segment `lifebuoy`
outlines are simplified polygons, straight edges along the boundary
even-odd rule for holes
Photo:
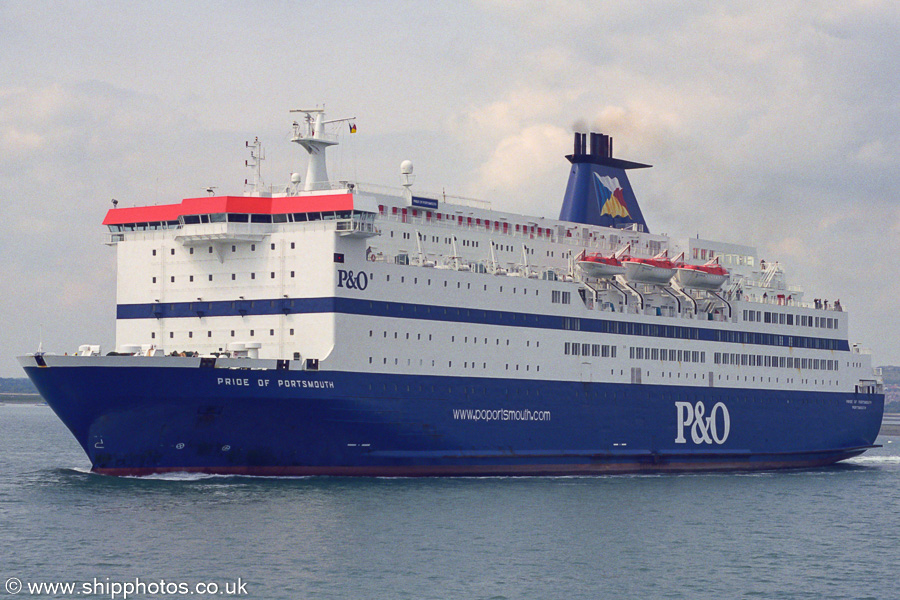
[[[376,261],[376,256],[374,253],[370,253],[368,259],[368,260],[372,262]]]

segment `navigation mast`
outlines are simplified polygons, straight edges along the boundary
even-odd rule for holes
[[[301,113],[305,115],[303,124],[294,121],[291,141],[299,144],[309,153],[309,160],[306,179],[303,190],[308,191],[326,189],[330,187],[327,171],[325,150],[329,147],[339,143],[334,135],[325,134],[325,125],[339,122],[352,121],[356,117],[330,120],[325,120],[325,111],[323,107],[314,109],[292,109],[290,113]]]

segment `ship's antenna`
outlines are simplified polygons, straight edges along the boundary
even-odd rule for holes
[[[250,158],[245,161],[245,166],[251,169],[254,182],[250,183],[245,178],[245,185],[249,187],[251,195],[259,194],[262,190],[263,182],[261,176],[261,164],[265,157],[265,151],[257,136],[252,143],[246,141],[244,146],[250,150]]]
[[[41,323],[39,327],[39,343],[38,354],[43,354],[43,324]]]

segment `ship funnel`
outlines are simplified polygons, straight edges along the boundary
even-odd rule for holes
[[[637,224],[642,231],[649,231],[626,174],[626,170],[651,167],[649,165],[613,158],[613,137],[593,132],[588,134],[576,132],[574,136],[574,153],[566,157],[572,165],[559,219],[563,221],[610,227],[624,228]]]

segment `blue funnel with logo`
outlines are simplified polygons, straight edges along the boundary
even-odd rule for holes
[[[609,227],[624,228],[637,224],[639,230],[649,232],[627,176],[625,170],[651,167],[649,165],[612,158],[612,138],[602,134],[590,133],[590,148],[587,144],[588,134],[575,133],[575,153],[566,157],[572,165],[559,220],[564,221]]]

